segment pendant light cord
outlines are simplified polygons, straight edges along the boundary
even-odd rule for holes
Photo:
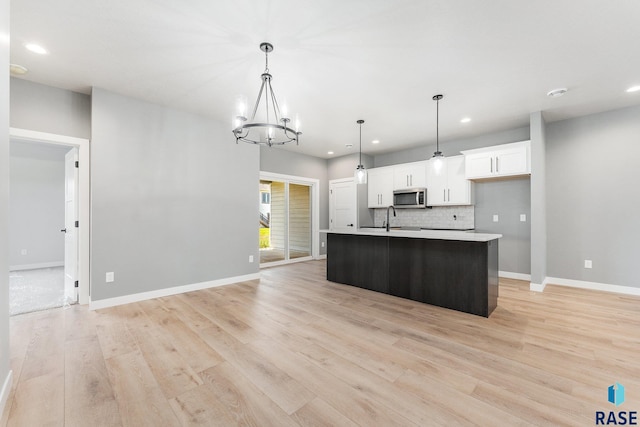
[[[362,165],[361,157],[361,153],[362,135],[362,123],[360,123],[360,138],[359,155],[359,165]]]
[[[439,152],[439,99],[436,99],[437,107],[437,112],[436,127],[437,125],[436,133],[437,139],[436,137],[437,146],[436,151]]]

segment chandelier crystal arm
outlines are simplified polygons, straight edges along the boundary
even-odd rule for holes
[[[260,100],[262,96],[265,86],[265,82],[264,79],[260,88],[258,96],[255,103],[251,118],[251,121],[254,121],[259,106]]]
[[[277,124],[280,120],[280,111],[279,106],[272,87],[271,85],[271,81],[269,80],[268,84],[270,95],[272,101],[273,107],[273,111],[275,118]]]

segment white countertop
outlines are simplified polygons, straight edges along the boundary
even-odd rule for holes
[[[351,230],[320,230],[321,233],[347,234],[358,235],[381,236],[394,237],[415,238],[464,241],[470,241],[485,242],[501,238],[501,234],[478,233],[473,230],[468,231],[446,230],[391,230],[388,232],[383,228],[363,228]]]

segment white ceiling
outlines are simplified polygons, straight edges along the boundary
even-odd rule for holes
[[[303,132],[300,145],[289,149],[324,158],[351,153],[358,149],[358,119],[363,117],[363,153],[373,154],[435,142],[435,93],[445,94],[440,104],[440,140],[446,153],[446,140],[528,125],[530,112],[543,111],[547,122],[640,104],[640,92],[626,93],[628,87],[640,84],[640,3],[636,0],[545,0],[529,1],[507,0],[216,0],[14,0],[11,4],[11,60],[30,69],[25,79],[89,94],[92,85],[129,96],[214,117],[229,124],[229,139],[221,142],[235,143],[230,126],[236,97],[243,93],[252,104],[258,92],[265,57],[258,47],[265,40],[276,46],[269,59],[276,96],[300,117]],[[24,49],[26,42],[38,42],[50,51],[41,57]],[[548,98],[547,91],[564,86],[570,91],[561,98]],[[473,120],[468,124],[459,123],[465,115]],[[382,142],[372,145],[373,138]]]

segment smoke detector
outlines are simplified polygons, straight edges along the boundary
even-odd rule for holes
[[[568,90],[567,88],[558,88],[552,90],[547,93],[547,96],[554,98],[560,97],[561,96],[565,94]]]

